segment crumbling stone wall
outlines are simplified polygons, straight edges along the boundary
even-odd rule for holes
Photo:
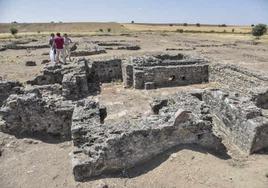
[[[122,71],[123,79],[125,87],[132,87],[132,83],[135,89],[153,89],[159,87],[181,86],[182,85],[197,84],[205,82],[208,82],[209,73],[208,70],[208,66],[204,60],[196,59],[191,58],[187,56],[183,56],[182,54],[173,55],[165,54],[155,55],[157,56],[145,57],[131,58],[127,61],[123,61],[125,65],[122,66]]]
[[[212,129],[211,122],[203,119],[209,113],[203,110],[204,106],[197,98],[187,95],[182,95],[182,97],[172,97],[169,102],[169,105],[160,109],[159,114],[144,118],[111,124],[101,124],[100,121],[101,118],[98,105],[91,101],[86,101],[81,105],[77,105],[74,110],[72,128],[72,133],[75,147],[72,156],[73,171],[76,181],[82,181],[89,178],[103,174],[108,174],[132,167],[136,165],[149,160],[153,157],[175,146],[183,144],[197,144],[215,151],[224,151],[225,147],[221,144],[221,140],[212,133]],[[206,114],[202,116],[201,111]],[[188,105],[191,103],[197,105]]]
[[[182,86],[184,85],[197,84],[208,82],[208,65],[195,65],[193,66],[165,66],[161,67],[161,66],[147,68],[147,67],[142,70],[135,70],[135,68],[133,74],[134,84],[134,88],[139,89],[143,89],[146,83],[150,82],[154,83],[154,84],[156,88],[161,87]]]
[[[100,85],[98,75],[96,75],[92,67],[92,63],[85,59],[81,59],[74,63],[75,64],[65,66],[59,65],[50,65],[44,68],[41,74],[34,79],[27,82],[28,84],[35,85],[47,85],[58,84],[62,85],[62,96],[70,100],[77,100],[85,97],[91,94],[94,94],[100,91]]]
[[[17,93],[19,93],[22,86],[22,84],[16,81],[0,81],[0,107],[1,107],[3,103],[9,96],[9,95]]]
[[[93,69],[100,82],[110,82],[116,80],[122,80],[122,67],[121,69],[122,60],[120,59],[107,59],[109,60],[98,61],[94,61],[92,65],[92,69]]]
[[[133,86],[133,65],[129,64],[125,61],[123,61],[122,66],[122,74],[123,84],[125,88],[129,88]]]
[[[69,73],[65,74],[64,74],[62,82],[62,95],[67,99],[73,100],[77,100],[85,97],[89,95],[90,94],[94,94],[100,91],[99,79],[98,75],[95,75],[95,73],[92,67],[92,64],[89,64],[87,60],[84,59],[77,62],[75,67]]]
[[[62,82],[63,76],[65,72],[62,66],[60,65],[50,65],[46,67],[44,67],[44,69],[41,73],[41,74],[37,76],[32,80],[27,81],[28,84],[35,85],[43,85],[56,84],[61,84]]]
[[[35,136],[36,134],[44,135],[48,135],[58,136],[64,139],[70,139],[70,135],[71,121],[73,110],[73,104],[69,101],[65,101],[58,97],[52,95],[48,97],[42,96],[38,90],[32,90],[32,91],[17,95],[10,95],[3,105],[0,110],[0,127],[1,131],[9,133],[14,135],[21,136]]]
[[[268,147],[268,118],[263,116],[262,109],[257,107],[251,100],[249,97],[245,97],[241,96],[237,93],[232,93],[224,92],[220,90],[212,90],[204,92],[203,99],[209,106],[212,112],[216,117],[217,125],[221,131],[222,131],[227,135],[228,139],[236,145],[243,151],[249,154],[260,150]]]
[[[226,89],[224,90],[234,91],[249,96],[249,97],[256,94],[256,91],[263,90],[263,88],[268,88],[268,79],[267,75],[264,75],[260,73],[250,71],[245,68],[239,66],[227,64],[211,64],[210,67],[210,77],[209,81],[212,82],[216,82],[220,84],[220,87]]]

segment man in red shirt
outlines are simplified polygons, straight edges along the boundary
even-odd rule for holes
[[[63,64],[67,63],[66,62],[66,59],[64,51],[64,39],[65,38],[61,37],[60,33],[57,33],[55,38],[54,40],[56,51],[56,63],[60,63],[60,59],[59,58],[61,54]]]

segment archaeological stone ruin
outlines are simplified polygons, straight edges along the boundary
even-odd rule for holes
[[[47,65],[39,75],[23,84],[18,82],[10,81],[0,81],[0,131],[19,137],[30,137],[38,139],[41,134],[43,140],[54,138],[61,141],[72,140],[74,149],[71,153],[72,170],[76,181],[85,181],[103,175],[111,175],[147,162],[162,153],[177,146],[192,145],[197,145],[211,152],[223,155],[228,154],[228,148],[223,141],[225,139],[243,153],[248,154],[259,152],[268,147],[268,77],[237,66],[213,63],[201,58],[183,54],[164,54],[160,53],[124,58],[111,58],[96,60],[82,58],[73,63],[65,65]],[[169,96],[157,97],[150,101],[151,112],[135,118],[131,117],[114,121],[107,121],[110,113],[102,102],[93,98],[101,93],[102,83],[121,82],[125,89],[129,90],[142,89],[149,90],[167,87],[172,87],[206,83],[218,83],[212,88],[181,91]],[[103,44],[99,42],[99,46],[116,46],[113,44]]]
[[[161,87],[181,86],[185,85],[194,84],[198,84],[208,82],[209,75],[208,70],[208,66],[207,62],[201,59],[195,59],[191,57],[180,54],[174,55],[162,54],[154,56],[148,56],[133,58],[126,60],[122,67],[124,87],[133,87],[136,89],[153,89]]]

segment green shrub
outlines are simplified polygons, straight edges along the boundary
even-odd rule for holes
[[[227,27],[227,25],[225,24],[220,24],[222,25],[218,25],[218,27]]]
[[[236,32],[235,31],[234,27],[232,30],[232,33]]]
[[[111,28],[108,28],[107,31],[110,32],[111,32]]]
[[[99,29],[100,32],[103,32],[103,29]]]
[[[202,25],[200,23],[196,23],[196,26],[199,27]]]
[[[134,24],[136,22],[132,21],[131,20],[131,24]]]
[[[188,26],[188,24],[187,23],[183,23],[183,26]]]
[[[11,27],[10,29],[10,33],[15,36],[18,32],[18,29],[14,27]]]
[[[176,32],[183,33],[185,31],[182,29],[177,29]]]
[[[252,28],[252,35],[258,37],[262,36],[263,35],[267,32],[267,26],[264,24],[259,24],[255,26]]]

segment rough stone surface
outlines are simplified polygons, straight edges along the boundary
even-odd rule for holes
[[[120,59],[108,59],[106,60],[102,60],[94,61],[92,67],[96,75],[99,79],[100,82],[109,82],[119,80],[121,81],[122,79],[122,67],[121,69],[122,60]]]
[[[252,99],[258,107],[265,109],[268,109],[268,87],[258,87],[260,88],[255,88],[253,92],[254,92],[252,96]]]
[[[201,108],[203,103],[194,97],[187,95],[178,95],[169,100],[169,105],[161,109],[158,115],[154,115],[144,118],[111,124],[101,124],[101,117],[97,103],[90,101],[85,101],[83,105],[77,105],[74,111],[72,127],[72,134],[75,147],[72,156],[73,172],[76,180],[81,181],[103,174],[108,174],[120,171],[134,166],[147,161],[159,154],[175,146],[183,144],[198,144],[211,150],[218,151],[222,151],[226,148],[221,144],[221,140],[212,133],[212,126],[211,122],[202,119]],[[174,115],[181,108],[181,114]]]
[[[133,65],[128,64],[126,61],[123,61],[122,66],[122,73],[123,83],[125,88],[129,88],[133,86]]]
[[[260,90],[260,88],[268,88],[268,76],[257,72],[253,72],[239,66],[226,64],[211,64],[210,67],[210,82],[216,82],[221,84],[220,87],[226,90],[242,93],[250,97],[250,96],[254,95],[256,90]]]
[[[41,74],[34,79],[27,82],[28,84],[35,85],[47,85],[58,84],[62,85],[62,95],[67,99],[73,100],[77,100],[100,91],[100,85],[98,77],[92,68],[92,63],[87,60],[83,59],[79,59],[78,61],[71,65],[64,66],[62,65],[49,65],[45,67]]]
[[[76,67],[72,69],[73,70],[63,76],[62,85],[63,96],[67,99],[76,100],[83,98],[89,95],[89,94],[93,94],[99,91],[100,91],[99,84],[98,76],[93,72],[92,66],[91,64],[89,65],[87,60],[81,60],[76,63]]]
[[[73,109],[73,104],[69,101],[65,101],[61,100],[61,98],[50,95],[48,97],[42,96],[39,90],[34,89],[19,95],[15,94],[10,96],[4,103],[0,110],[0,127],[1,131],[16,135],[17,136],[26,136],[49,135],[58,136],[64,139],[70,139],[70,135],[71,121]]]
[[[46,64],[50,62],[51,61],[47,59],[43,59],[45,60],[42,60],[41,64]]]
[[[72,57],[87,56],[96,55],[106,53],[106,51],[102,49],[99,49],[95,50],[90,50],[72,51],[71,54]]]
[[[18,93],[21,91],[22,84],[16,81],[0,81],[0,107],[1,107],[3,103],[9,96],[9,95],[13,94]]]
[[[215,115],[217,123],[215,123],[221,131],[225,133],[230,140],[232,142],[245,152],[250,154],[251,153],[256,152],[267,147],[268,147],[268,118],[262,115],[262,109],[257,107],[254,102],[251,101],[250,98],[241,96],[235,93],[230,93],[219,90],[209,90],[204,92],[203,99],[210,107],[211,111]]]
[[[46,66],[43,71],[42,71],[40,75],[39,75],[35,78],[34,79],[27,82],[28,84],[35,85],[45,85],[54,84],[56,83],[61,84],[62,82],[64,72],[63,69],[62,65],[56,65],[51,64],[51,65]]]
[[[27,66],[36,66],[36,62],[34,61],[26,61],[25,64]]]
[[[147,82],[144,84],[145,90],[147,90],[156,89],[155,84],[154,82]]]
[[[153,82],[156,88],[161,87],[179,86],[184,85],[203,83],[204,82],[208,82],[209,73],[208,75],[208,66],[205,61],[200,59],[196,59],[180,54],[175,55],[166,54],[162,54],[154,56],[147,56],[134,58],[130,58],[126,63],[130,65],[130,66],[124,65],[123,68],[123,77],[124,85],[130,88],[132,83],[135,89],[145,89],[145,83]],[[132,71],[127,70],[127,68],[130,69],[132,65]],[[132,82],[129,81],[130,78],[134,78]]]

